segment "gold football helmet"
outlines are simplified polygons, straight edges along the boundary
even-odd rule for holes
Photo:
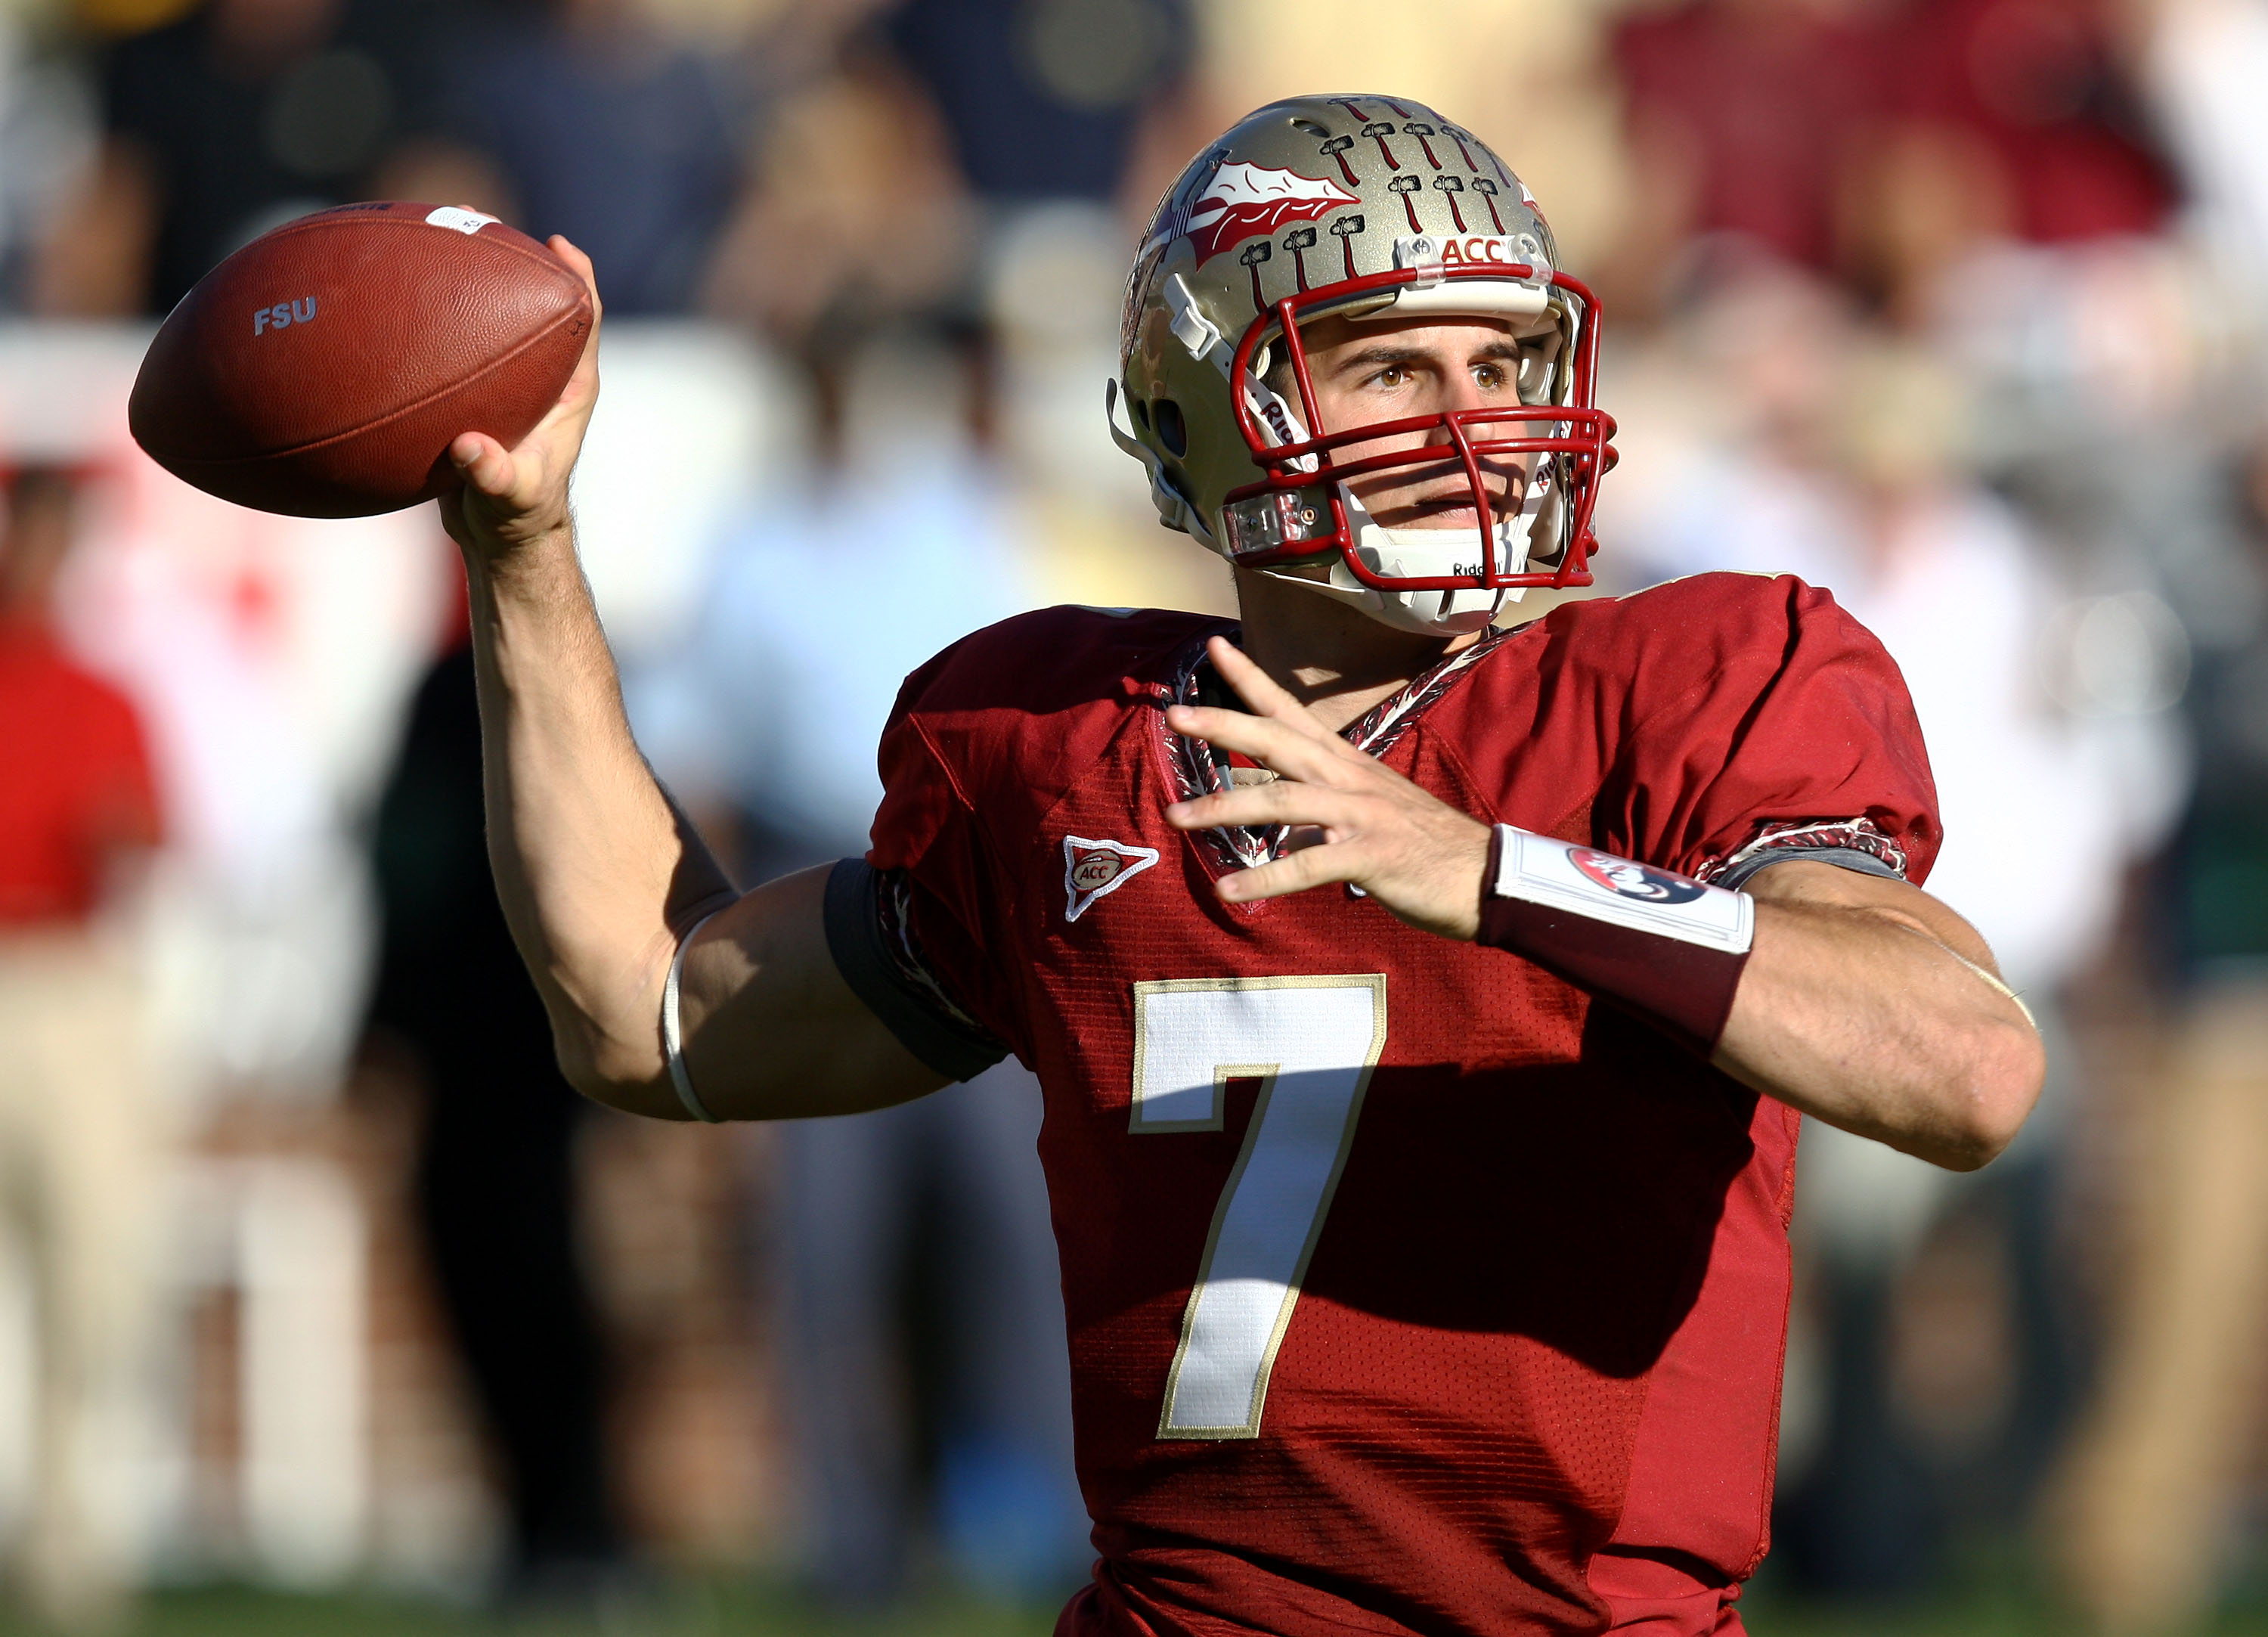
[[[1339,598],[1398,628],[1443,634],[1478,629],[1528,586],[1588,585],[1595,485],[1614,462],[1613,421],[1593,405],[1599,305],[1587,288],[1557,269],[1551,234],[1532,196],[1500,159],[1470,133],[1409,99],[1350,94],[1288,99],[1251,113],[1193,162],[1161,199],[1129,278],[1121,328],[1121,373],[1107,400],[1115,439],[1145,465],[1160,518],[1229,559]],[[1322,424],[1299,327],[1327,315],[1387,323],[1476,316],[1501,321],[1517,341],[1517,409],[1497,404],[1356,426]],[[1472,491],[1474,527],[1385,528],[1371,517],[1346,480],[1387,470],[1414,474],[1461,471]],[[1351,446],[1423,431],[1418,447],[1348,453]],[[1327,579],[1287,571],[1329,558]]]

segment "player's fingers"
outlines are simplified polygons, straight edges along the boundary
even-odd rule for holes
[[[1282,896],[1319,886],[1349,880],[1355,859],[1344,845],[1323,845],[1290,853],[1259,866],[1223,876],[1216,884],[1216,895],[1226,902],[1242,903]]]
[[[1256,714],[1290,726],[1308,739],[1336,738],[1304,704],[1234,645],[1218,635],[1209,640],[1208,650],[1217,670]]]
[[[545,417],[545,426],[563,417],[588,415],[597,397],[599,346],[604,309],[597,287],[594,268],[589,257],[563,236],[554,234],[547,242],[549,248],[578,275],[588,291],[592,305],[592,323],[576,367],[560,397]]]
[[[1353,816],[1351,801],[1343,792],[1292,780],[1281,779],[1171,804],[1166,810],[1169,823],[1185,830],[1222,826],[1334,825],[1347,823]]]
[[[594,329],[604,311],[596,280],[594,265],[589,256],[563,235],[553,234],[547,242],[548,247],[580,277],[589,291],[593,306]]]
[[[1325,740],[1312,739],[1282,719],[1211,707],[1174,705],[1167,711],[1167,726],[1175,733],[1204,740],[1219,748],[1242,754],[1285,778],[1317,784],[1336,783],[1345,777],[1349,762],[1333,752],[1336,735]]]
[[[482,433],[465,433],[455,439],[449,448],[452,460],[470,486],[493,498],[509,497],[518,480],[517,465],[497,440]]]

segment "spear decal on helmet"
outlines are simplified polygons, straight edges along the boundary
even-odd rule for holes
[[[1189,203],[1163,212],[1145,250],[1187,236],[1200,263],[1255,235],[1270,235],[1288,224],[1318,219],[1340,206],[1360,203],[1358,196],[1324,178],[1307,177],[1287,169],[1237,161],[1221,164],[1198,188]]]

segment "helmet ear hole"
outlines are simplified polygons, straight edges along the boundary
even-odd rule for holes
[[[1148,431],[1150,426],[1150,417],[1147,407],[1141,400],[1130,395],[1127,401],[1130,415],[1138,431]]]
[[[1177,402],[1168,398],[1160,398],[1152,406],[1152,417],[1158,438],[1168,454],[1177,459],[1186,455],[1188,448],[1188,434],[1185,418]]]

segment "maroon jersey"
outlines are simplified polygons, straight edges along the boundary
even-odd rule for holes
[[[1418,932],[1344,887],[1229,908],[1212,895],[1214,879],[1267,852],[1270,836],[1172,830],[1163,807],[1219,778],[1210,749],[1167,733],[1161,705],[1191,694],[1206,635],[1233,627],[1194,615],[1057,608],[1011,620],[961,641],[909,679],[881,746],[884,799],[869,859],[895,886],[909,944],[942,995],[1037,1071],[1047,1103],[1041,1144],[1063,1265],[1081,1481],[1101,1560],[1059,1633],[1736,1633],[1732,1599],[1764,1551],[1789,1280],[1786,1232],[1798,1118],[1521,958]],[[1933,793],[1918,727],[1893,661],[1827,594],[1791,579],[1707,574],[1625,598],[1575,603],[1456,657],[1349,731],[1389,765],[1463,811],[1708,878],[1777,837],[1836,837],[1918,878],[1938,845]]]

